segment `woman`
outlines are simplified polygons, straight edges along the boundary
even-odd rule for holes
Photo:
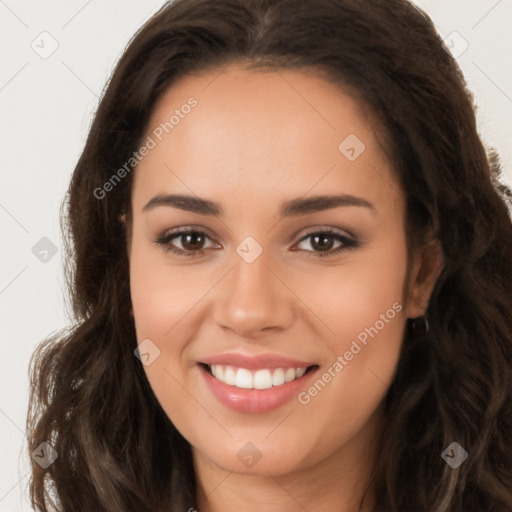
[[[44,341],[33,357],[33,388],[28,423],[31,452],[54,453],[45,469],[34,459],[31,495],[35,509],[133,511],[301,510],[458,512],[512,510],[512,228],[495,155],[488,158],[476,130],[474,110],[461,73],[425,14],[404,0],[234,1],[179,0],[162,8],[136,35],[119,62],[104,95],[71,182],[67,202],[71,291],[77,323],[70,331]]]

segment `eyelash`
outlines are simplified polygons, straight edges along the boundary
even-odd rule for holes
[[[188,251],[177,248],[170,245],[171,240],[187,234],[195,234],[204,235],[212,240],[205,232],[198,229],[194,229],[189,226],[184,228],[180,228],[172,232],[167,232],[153,241],[160,246],[165,252],[169,252],[183,258],[195,258],[197,254],[203,253],[205,249],[194,251]],[[298,243],[300,243],[314,235],[330,235],[343,245],[333,250],[322,252],[306,250],[307,253],[316,253],[310,257],[328,257],[339,254],[341,251],[354,249],[358,246],[358,242],[354,239],[344,235],[330,228],[318,230],[313,230],[304,234]]]

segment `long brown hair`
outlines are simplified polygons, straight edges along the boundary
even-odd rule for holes
[[[473,101],[457,63],[447,51],[428,16],[406,0],[178,0],[163,7],[133,38],[116,68],[103,95],[82,154],[75,168],[66,199],[63,229],[67,241],[69,290],[76,322],[72,327],[41,342],[31,362],[31,399],[27,422],[30,452],[44,442],[50,443],[59,456],[46,470],[33,461],[30,489],[33,506],[38,510],[123,512],[127,511],[184,510],[196,507],[196,486],[190,446],[171,423],[154,396],[141,365],[133,353],[137,343],[131,309],[126,230],[119,217],[130,212],[130,197],[134,167],[106,194],[95,194],[132,156],[139,147],[155,102],[177,79],[191,72],[214,71],[236,61],[260,69],[312,69],[352,94],[378,116],[390,158],[406,196],[408,245],[418,247],[427,232],[433,232],[441,243],[444,263],[427,311],[431,332],[419,339],[407,331],[396,376],[386,396],[386,428],[372,479],[379,512],[495,512],[512,510],[512,230],[495,155],[489,157],[477,133]],[[454,441],[469,453],[467,460],[454,470],[440,455]]]

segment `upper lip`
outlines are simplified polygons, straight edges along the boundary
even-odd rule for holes
[[[199,362],[209,365],[215,364],[232,366],[240,368],[252,369],[271,368],[306,368],[315,364],[311,362],[306,362],[274,354],[262,354],[253,356],[249,356],[239,353],[226,353],[214,355],[203,359]]]

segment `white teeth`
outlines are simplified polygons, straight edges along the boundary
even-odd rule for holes
[[[281,385],[285,383],[285,374],[283,368],[279,368],[274,371],[274,373],[272,377],[272,384],[273,386],[277,386]]]
[[[300,378],[301,377],[305,374],[306,370],[306,368],[300,368],[296,369],[296,378]]]
[[[272,387],[272,377],[270,372],[267,368],[262,370],[258,370],[254,375],[253,381],[253,385],[254,389],[267,389]]]
[[[211,372],[215,378],[229,385],[244,389],[266,389],[279,386],[292,381],[301,377],[305,374],[307,368],[289,368],[261,369],[254,372],[247,369],[220,365],[210,365]]]
[[[286,382],[290,382],[295,379],[295,369],[291,368],[290,368],[286,370],[285,377]]]
[[[250,371],[246,369],[241,368],[236,372],[236,377],[235,386],[240,388],[249,389],[253,389],[253,379],[252,375]]]
[[[223,381],[227,384],[234,386],[236,383],[236,372],[234,368],[230,367],[226,367],[224,372],[224,376]],[[213,366],[217,366],[219,365],[215,365]]]

